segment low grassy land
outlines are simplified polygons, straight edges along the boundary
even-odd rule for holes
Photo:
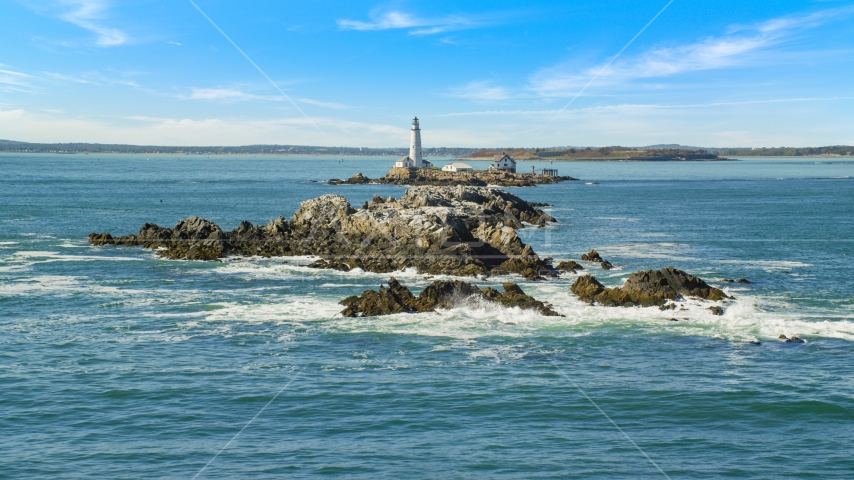
[[[481,159],[491,159],[496,155],[506,153],[517,160],[579,161],[588,160],[634,160],[638,161],[647,160],[713,160],[718,158],[716,154],[701,150],[675,149],[648,149],[640,150],[632,148],[618,147],[604,147],[596,149],[588,148],[549,149],[477,150],[467,157],[472,160]]]

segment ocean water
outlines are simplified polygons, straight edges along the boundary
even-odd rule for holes
[[[528,200],[546,202],[558,225],[519,231],[539,254],[563,261],[595,248],[617,267],[608,272],[586,265],[605,285],[618,285],[634,270],[672,266],[700,276],[734,296],[721,317],[710,314],[707,303],[686,301],[682,310],[588,307],[568,292],[575,275],[537,283],[517,280],[527,293],[555,305],[563,319],[472,303],[439,313],[342,319],[338,300],[386,282],[389,275],[307,269],[308,258],[230,259],[221,263],[164,260],[141,248],[88,247],[85,236],[91,232],[134,233],[146,221],[168,226],[190,215],[203,216],[230,230],[243,219],[262,224],[280,215],[290,218],[302,199],[338,192],[357,207],[374,194],[400,196],[403,186],[330,186],[317,180],[386,173],[391,157],[244,157],[3,154],[0,163],[0,478],[252,478],[329,476],[351,478],[854,478],[854,267],[854,161],[845,158],[747,159],[736,162],[682,163],[555,163],[551,166],[582,181],[510,190]],[[431,281],[409,270],[393,274],[417,293]],[[804,338],[804,344],[780,343],[779,334]],[[724,278],[749,278],[750,285],[721,283]],[[521,162],[521,171],[548,165]],[[498,286],[506,277],[476,283]]]

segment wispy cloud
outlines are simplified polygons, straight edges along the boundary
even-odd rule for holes
[[[32,81],[37,79],[30,75],[20,72],[11,70],[4,68],[5,65],[0,64],[0,91],[16,92],[31,93],[35,93],[36,89],[32,82]]]
[[[77,74],[63,74],[45,71],[47,72],[41,72],[46,76],[52,79],[67,82],[96,85],[123,85],[135,87],[139,87],[138,83],[128,80],[110,78],[105,76],[99,72],[88,72]]]
[[[446,95],[452,97],[469,99],[473,100],[488,101],[502,100],[510,98],[511,94],[506,88],[498,86],[494,86],[490,81],[473,81],[464,86],[451,88]]]
[[[197,100],[215,100],[238,101],[245,101],[249,100],[256,101],[285,101],[286,99],[281,96],[271,96],[257,95],[230,88],[200,88],[192,87],[190,93],[179,95],[179,98]]]
[[[633,104],[627,103],[611,105],[598,105],[565,110],[555,109],[531,110],[486,110],[462,112],[453,112],[441,114],[433,114],[432,117],[503,116],[527,116],[540,117],[551,114],[562,114],[569,118],[577,118],[577,114],[601,111],[629,111],[708,108],[725,107],[734,107],[746,105],[787,103],[822,102],[854,101],[854,96],[839,96],[835,97],[804,97],[761,99],[739,101],[681,104]]]
[[[333,109],[338,110],[346,109],[350,108],[346,105],[330,102],[325,102],[311,99],[307,98],[297,98],[296,100],[300,102],[300,103],[317,106],[325,108]]]
[[[30,86],[28,79],[32,78],[31,76],[20,72],[4,69],[0,69],[0,84],[14,85],[19,86]]]
[[[409,29],[408,35],[431,35],[454,30],[458,30],[483,26],[484,24],[464,15],[453,15],[436,18],[421,18],[405,12],[395,10],[391,11],[383,11],[379,9],[374,9],[369,14],[370,21],[365,21],[346,19],[340,19],[336,21],[340,29],[349,30],[369,31],[399,29]]]
[[[120,45],[126,43],[128,39],[127,35],[121,30],[103,25],[102,21],[106,18],[106,12],[108,8],[108,4],[106,0],[60,0],[59,4],[67,10],[59,15],[60,19],[78,26],[96,34],[97,38],[94,44],[105,47]]]
[[[580,71],[561,66],[542,69],[531,76],[526,89],[544,97],[561,97],[574,95],[591,77],[601,71],[601,75],[597,81],[598,85],[613,85],[641,79],[661,78],[687,72],[709,70],[755,64],[758,55],[787,42],[805,30],[818,27],[832,21],[848,17],[854,12],[854,7],[825,10],[808,14],[785,16],[754,24],[729,26],[725,35],[708,37],[686,45],[655,48],[634,57],[616,62],[604,70],[599,66]]]

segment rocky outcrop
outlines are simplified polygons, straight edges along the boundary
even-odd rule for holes
[[[470,276],[506,273],[517,273],[532,281],[557,273],[548,261],[541,259],[515,233],[527,224],[544,225],[556,220],[516,196],[500,189],[457,186],[453,187],[413,187],[399,199],[376,197],[359,209],[355,209],[341,196],[328,194],[302,202],[290,221],[281,216],[264,226],[243,222],[228,233],[212,222],[198,217],[181,220],[172,229],[146,223],[135,236],[114,237],[109,234],[89,234],[91,245],[140,245],[158,250],[158,255],[171,259],[214,260],[230,255],[265,256],[312,255],[322,257],[310,266],[343,270],[360,269],[382,273],[414,267],[421,273]]]
[[[332,185],[373,183],[380,184],[450,186],[464,185],[469,186],[485,186],[489,185],[509,187],[523,187],[554,183],[578,179],[567,176],[554,176],[526,173],[516,173],[488,170],[476,170],[460,172],[451,172],[435,169],[392,167],[386,175],[375,180],[369,179],[359,174],[346,180],[332,179],[327,182]]]
[[[585,261],[598,262],[602,262],[603,260],[602,258],[595,249],[591,249],[588,253],[584,254],[581,255],[581,260]]]
[[[416,297],[395,279],[391,277],[387,287],[380,286],[379,290],[366,290],[361,295],[349,297],[338,303],[346,307],[341,313],[345,316],[353,317],[386,315],[396,313],[432,312],[438,309],[449,309],[465,302],[474,300],[495,303],[511,308],[518,307],[524,310],[534,310],[546,316],[560,316],[550,306],[525,294],[518,285],[511,283],[503,283],[503,293],[489,287],[482,289],[468,282],[456,281],[434,281]]]
[[[349,184],[361,184],[378,183],[365,176],[360,172],[346,180],[334,179],[330,179],[327,183],[332,185]]]
[[[587,254],[582,254],[581,260],[585,261],[589,261],[599,263],[603,270],[609,270],[613,268],[613,265],[608,261],[603,259],[595,249],[591,249]]]
[[[559,271],[566,272],[574,273],[578,270],[583,270],[583,266],[573,260],[565,261],[559,263],[556,267]]]
[[[571,287],[571,292],[577,295],[582,301],[605,306],[661,306],[671,300],[677,300],[687,297],[697,297],[702,299],[714,301],[729,298],[724,292],[705,283],[702,279],[690,275],[683,271],[670,267],[656,271],[648,270],[633,273],[626,281],[623,287],[607,288],[592,276],[583,276],[578,278]]]

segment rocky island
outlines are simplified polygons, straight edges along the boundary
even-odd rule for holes
[[[419,186],[417,185],[451,186],[459,185],[474,186],[530,187],[540,184],[547,184],[578,180],[572,177],[529,173],[515,173],[507,171],[491,170],[447,171],[437,169],[398,167],[391,167],[388,173],[378,179],[371,179],[359,173],[346,180],[332,179],[327,182],[332,185],[357,184],[387,184]]]
[[[424,186],[410,188],[400,199],[375,197],[357,210],[342,196],[328,194],[302,202],[290,221],[281,216],[265,225],[254,225],[246,220],[228,233],[214,223],[199,217],[188,217],[169,228],[149,223],[144,224],[137,234],[115,237],[108,233],[91,233],[88,242],[93,245],[137,245],[157,250],[158,255],[169,259],[216,260],[231,255],[268,257],[303,255],[320,256],[312,267],[345,270],[359,268],[369,272],[386,273],[413,267],[420,273],[471,276],[516,273],[531,281],[558,274],[549,261],[539,258],[530,246],[521,241],[515,230],[529,225],[545,225],[557,220],[518,197],[500,189],[467,186],[447,187]]]

